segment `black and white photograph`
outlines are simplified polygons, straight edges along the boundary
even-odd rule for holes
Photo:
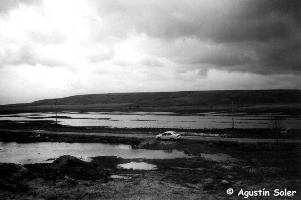
[[[301,200],[301,0],[0,0],[0,200],[212,200]]]

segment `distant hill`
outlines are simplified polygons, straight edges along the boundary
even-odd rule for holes
[[[19,104],[3,106],[0,107],[0,112],[11,111],[49,111],[54,109],[54,105],[57,100],[57,109],[62,110],[91,111],[163,111],[186,112],[212,111],[219,110],[229,110],[233,102],[235,110],[245,110],[264,111],[262,110],[282,111],[283,109],[295,112],[299,112],[301,99],[301,90],[218,90],[216,91],[193,91],[171,92],[158,92],[136,93],[121,93],[95,94],[79,95],[62,98],[41,100],[26,104]]]

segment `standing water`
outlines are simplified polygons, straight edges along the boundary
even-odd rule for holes
[[[132,149],[130,145],[117,145],[97,143],[63,143],[51,142],[29,143],[13,143],[15,142],[6,143],[0,142],[0,162],[5,163],[17,163],[21,164],[36,163],[41,163],[52,162],[56,158],[63,155],[69,155],[77,157],[87,161],[92,157],[101,156],[115,156],[127,159],[145,158],[148,159],[170,159],[174,158],[189,157],[185,153],[175,150],[170,151],[156,150],[136,149]]]
[[[169,128],[192,129],[215,128],[230,128],[234,125],[237,128],[272,128],[274,123],[273,118],[281,118],[281,128],[287,128],[300,129],[301,120],[300,116],[293,116],[280,114],[274,114],[268,113],[255,115],[251,115],[244,113],[218,113],[211,112],[205,113],[201,113],[193,115],[181,115],[169,112],[164,113],[160,112],[89,112],[85,113],[69,112],[62,112],[58,114],[58,123],[62,125],[75,126],[103,126],[115,128]],[[56,118],[55,113],[48,112],[44,113],[28,113],[5,115],[0,115],[0,120],[10,120],[20,122],[24,121],[49,120],[55,122]]]

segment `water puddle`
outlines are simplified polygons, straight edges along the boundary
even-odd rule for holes
[[[120,168],[125,169],[142,170],[156,170],[157,168],[157,166],[155,165],[144,162],[133,162],[132,160],[132,162],[120,164],[117,166]]]
[[[215,154],[211,154],[201,153],[201,157],[207,160],[218,162],[236,162],[239,160],[237,159],[232,157],[232,156],[225,154],[221,153]]]
[[[139,158],[144,159],[170,159],[177,158],[190,157],[183,152],[175,150],[169,151],[158,150],[136,149],[132,149],[130,145],[118,145],[98,143],[65,143],[51,142],[29,143],[13,143],[15,142],[6,143],[0,142],[0,162],[5,163],[17,163],[21,164],[36,163],[46,163],[53,162],[53,159],[65,155],[71,155],[86,161],[89,161],[91,157],[102,156],[115,156],[120,157],[126,159],[135,159]]]

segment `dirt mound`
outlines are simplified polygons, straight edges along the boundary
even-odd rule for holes
[[[38,164],[39,166],[36,165],[36,167],[40,168],[41,172],[42,172],[46,173],[48,177],[59,178],[67,176],[75,179],[86,180],[97,180],[101,179],[107,181],[110,174],[100,165],[96,163],[88,162],[83,161],[75,157],[67,155],[65,155],[56,159],[53,163],[47,164]]]
[[[103,167],[95,163],[86,162],[79,159],[75,157],[66,155],[68,156],[62,156],[58,158],[51,164],[51,168],[56,169],[62,174],[65,175],[69,176],[75,179],[88,180],[105,179],[106,181],[109,175],[103,168]]]
[[[33,179],[34,178],[42,178],[46,180],[55,180],[64,178],[69,177],[73,179],[84,180],[102,180],[106,183],[108,181],[110,174],[108,170],[104,169],[100,162],[99,163],[91,162],[86,162],[79,159],[75,157],[67,155],[65,155],[58,158],[52,163],[44,163],[30,164],[24,165],[29,171]]]
[[[74,166],[78,165],[83,166],[88,166],[89,164],[90,163],[81,160],[75,157],[69,155],[66,155],[62,156],[56,159],[52,164],[53,167],[61,168],[65,166]]]

